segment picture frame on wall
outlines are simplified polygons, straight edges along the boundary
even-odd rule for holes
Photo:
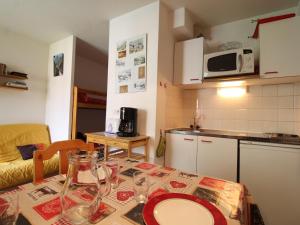
[[[143,34],[138,36],[117,42],[116,47],[116,60],[115,64],[116,78],[116,93],[121,93],[142,92],[146,90],[147,70],[147,34]]]
[[[58,76],[62,76],[63,75],[64,67],[64,54],[62,53],[58,54],[53,56],[53,72],[54,77]]]

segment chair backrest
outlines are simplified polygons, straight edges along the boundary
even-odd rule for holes
[[[33,183],[37,183],[43,180],[43,161],[46,160],[50,159],[55,153],[59,152],[59,174],[66,174],[68,169],[68,152],[73,151],[80,149],[89,151],[93,151],[94,149],[94,144],[90,143],[86,143],[81,140],[68,140],[64,141],[60,141],[52,143],[46,150],[37,150],[34,152],[33,159]]]

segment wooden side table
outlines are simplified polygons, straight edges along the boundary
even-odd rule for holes
[[[107,160],[109,155],[108,147],[111,146],[117,147],[128,150],[128,157],[131,158],[141,159],[142,158],[146,161],[148,161],[148,146],[149,136],[124,137],[119,137],[116,135],[108,134],[104,132],[96,132],[92,133],[86,133],[88,143],[95,143],[104,145],[104,156],[105,160]],[[140,147],[144,145],[144,154],[140,154],[134,153],[132,152],[132,148]]]

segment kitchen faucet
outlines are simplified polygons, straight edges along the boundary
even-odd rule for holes
[[[193,120],[193,124],[190,125],[190,129],[191,128],[195,130],[200,129],[200,127],[197,122],[198,122],[199,117],[198,117],[197,113],[194,113]]]

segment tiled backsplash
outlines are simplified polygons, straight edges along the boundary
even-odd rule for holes
[[[217,94],[217,88],[213,88],[196,90],[184,90],[184,113],[185,123],[188,127],[192,122],[196,111],[197,98],[198,99],[199,105],[198,115],[200,115],[200,119],[198,121],[201,127],[211,129],[220,129],[240,131],[259,132],[272,132],[293,133],[300,134],[300,83],[295,84],[266,85],[262,86],[248,86],[246,94],[240,97],[222,97]]]

